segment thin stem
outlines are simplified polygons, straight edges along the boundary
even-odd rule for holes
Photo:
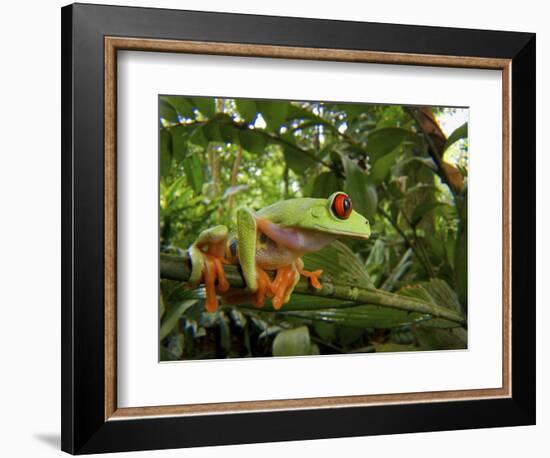
[[[390,223],[398,233],[403,239],[407,247],[411,249],[428,274],[428,276],[433,277],[433,273],[431,267],[425,258],[421,254],[418,250],[416,244],[411,241],[399,226],[396,221],[392,220],[394,219],[380,207],[378,207],[378,212],[384,216]]]

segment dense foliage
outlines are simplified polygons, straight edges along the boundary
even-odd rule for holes
[[[240,205],[255,210],[283,199],[298,197],[327,197],[336,190],[344,190],[352,197],[354,208],[370,220],[373,234],[369,242],[344,240],[305,258],[306,268],[323,268],[329,278],[364,288],[417,298],[467,314],[466,254],[467,124],[463,125],[446,138],[436,121],[438,116],[452,116],[453,109],[356,104],[160,96],[160,252],[182,254],[203,230],[221,223],[233,228],[235,212]],[[277,313],[270,306],[258,310],[250,306],[222,307],[215,313],[204,312],[202,289],[188,290],[183,283],[161,279],[161,360],[239,357],[465,348],[467,331],[456,323],[426,315],[372,304],[342,303],[333,299],[295,294],[290,302]]]

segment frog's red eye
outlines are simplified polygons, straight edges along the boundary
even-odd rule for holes
[[[334,197],[332,205],[332,211],[334,215],[341,219],[347,219],[350,215],[352,211],[352,203],[351,199],[347,195],[343,193],[339,193]]]

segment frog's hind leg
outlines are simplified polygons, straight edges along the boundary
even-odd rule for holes
[[[189,283],[197,285],[203,280],[206,292],[206,308],[208,312],[216,311],[218,307],[218,301],[216,293],[216,286],[221,293],[226,292],[229,288],[229,284],[225,276],[223,268],[223,264],[229,263],[225,257],[226,248],[228,239],[228,231],[227,227],[221,225],[207,230],[201,234],[197,240],[188,250],[191,261],[191,274],[189,279]]]
[[[272,301],[273,307],[277,310],[281,308],[284,303],[288,302],[295,287],[299,280],[300,276],[294,264],[290,264],[279,268],[277,270],[276,276],[272,284],[273,297]]]

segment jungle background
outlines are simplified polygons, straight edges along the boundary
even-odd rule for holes
[[[165,95],[159,97],[160,225],[161,272],[160,289],[160,361],[196,359],[455,349],[467,348],[467,186],[468,164],[467,109],[300,101],[259,100]],[[166,274],[167,261],[186,263],[186,249],[204,229],[220,224],[233,228],[236,209],[243,205],[255,211],[280,200],[297,197],[326,197],[340,189],[351,196],[354,209],[369,219],[373,233],[369,241],[342,240],[304,258],[308,270],[324,269],[323,277],[339,285],[364,292],[354,301],[297,293],[277,312],[268,304],[258,310],[251,305],[221,306],[216,313],[205,313],[203,288],[190,289],[186,283]],[[446,136],[438,122],[455,116],[467,120]]]

